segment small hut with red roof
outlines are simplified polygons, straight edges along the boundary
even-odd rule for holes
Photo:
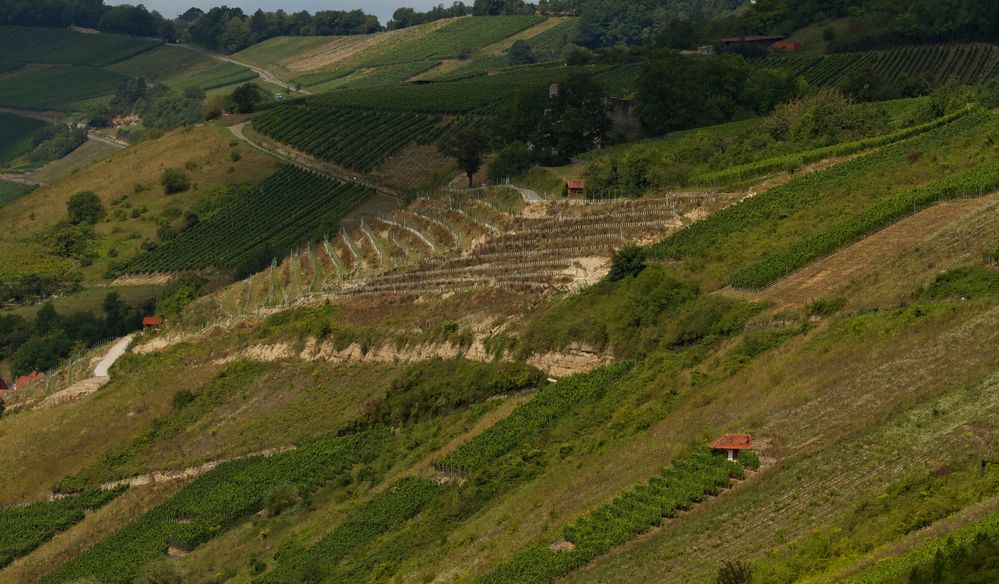
[[[15,380],[13,389],[22,391],[40,382],[45,378],[45,373],[34,371],[29,374],[19,377]]]
[[[735,434],[726,434],[711,443],[710,448],[714,451],[726,454],[728,460],[733,461],[737,460],[740,451],[745,450],[752,451],[753,449],[751,434],[733,433]]]

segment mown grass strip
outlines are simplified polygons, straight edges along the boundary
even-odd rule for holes
[[[979,196],[999,189],[999,161],[992,161],[956,175],[882,202],[874,207],[840,222],[828,229],[784,248],[736,272],[730,279],[730,283],[737,288],[760,289],[814,261],[905,217],[947,199]]]

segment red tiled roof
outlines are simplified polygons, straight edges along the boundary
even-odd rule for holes
[[[581,180],[567,180],[567,187],[570,189],[585,189],[585,181]]]
[[[727,43],[761,42],[762,41],[774,41],[783,39],[785,37],[781,35],[746,35],[748,36],[736,37],[732,37],[721,39],[720,42]]]
[[[143,318],[142,325],[145,326],[160,326],[163,322],[163,318],[154,316],[148,316]]]
[[[28,387],[44,378],[46,374],[35,371],[31,373],[20,377],[15,380],[14,385],[18,390],[22,390]]]
[[[726,434],[715,441],[710,446],[710,448],[720,450],[753,450],[751,439],[751,434]]]

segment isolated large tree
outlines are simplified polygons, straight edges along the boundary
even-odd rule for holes
[[[439,150],[443,154],[457,159],[458,165],[467,174],[470,188],[473,184],[473,179],[475,174],[482,166],[485,154],[489,151],[489,138],[485,132],[475,128],[466,128],[453,134],[442,142],[439,146]]]
[[[91,191],[85,191],[77,193],[70,197],[67,203],[67,209],[69,222],[73,224],[95,224],[104,217],[105,210],[98,195]]]

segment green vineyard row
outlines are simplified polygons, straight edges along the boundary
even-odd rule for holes
[[[955,112],[929,122],[887,134],[777,157],[728,168],[720,171],[710,172],[692,176],[690,180],[691,185],[701,186],[730,183],[762,176],[780,171],[794,171],[807,164],[833,157],[845,156],[894,143],[926,132],[951,122],[969,113],[968,109]]]
[[[578,405],[598,399],[608,387],[631,369],[630,363],[619,363],[589,372],[566,377],[551,385],[542,388],[532,400],[516,409],[511,415],[497,423],[435,464],[438,471],[464,473],[472,472],[494,461],[501,456],[511,451],[526,440],[541,433]]]
[[[354,550],[360,548],[381,535],[399,527],[406,521],[420,513],[435,496],[442,492],[443,488],[435,480],[410,477],[403,479],[386,490],[360,509],[358,513],[339,526],[309,549],[289,549],[281,554],[278,565],[272,570],[254,581],[263,584],[295,584],[306,581],[306,571],[319,566],[321,570],[328,570]]]
[[[999,161],[992,161],[926,186],[887,200],[863,212],[838,223],[828,229],[789,246],[735,273],[729,282],[737,288],[760,289],[801,268],[813,261],[922,209],[947,199],[982,195],[999,189]]]
[[[125,491],[124,487],[112,490],[96,490],[83,495],[66,497],[50,501],[39,502],[24,506],[0,509],[0,568],[9,565],[14,559],[26,555],[50,539],[57,533],[77,524],[85,518],[85,511],[100,508]]]
[[[646,483],[632,488],[564,529],[563,535],[570,548],[558,551],[545,546],[534,546],[518,554],[485,576],[476,580],[480,584],[547,584],[581,567],[595,558],[647,531],[662,524],[662,520],[673,516],[710,496],[718,495],[722,489],[730,487],[732,479],[741,479],[745,477],[742,463],[729,462],[724,456],[713,454],[705,448],[676,460],[673,465]],[[754,460],[746,459],[747,465],[758,466],[758,462]]]
[[[883,167],[885,160],[904,160],[908,154],[932,148],[936,144],[966,133],[990,119],[986,112],[978,111],[912,138],[898,141],[822,171],[805,175],[743,200],[681,230],[650,247],[649,254],[654,257],[674,259],[703,256],[715,246],[730,236],[806,209],[821,201],[829,190],[851,178],[868,175]]]
[[[898,83],[912,77],[925,76],[934,82],[941,83],[953,78],[965,84],[978,84],[994,77],[999,73],[999,49],[993,45],[981,44],[943,46],[939,45],[901,48],[880,52],[848,53],[807,57],[778,57],[765,59],[760,63],[773,67],[784,68],[803,77],[813,85],[834,85],[853,70],[869,67],[885,82]]]
[[[371,111],[348,108],[320,107],[304,104],[292,104],[270,110],[254,122],[255,128],[267,135],[321,159],[334,161],[343,166],[364,172],[368,172],[410,143],[429,144],[439,140],[452,131],[474,122],[474,118],[447,120],[438,115]]]
[[[356,184],[337,182],[312,172],[289,166],[281,169],[249,194],[231,203],[209,219],[199,223],[153,249],[138,256],[126,268],[134,273],[186,271],[208,268],[233,269],[266,246],[281,256],[297,245],[338,229],[339,222],[372,194],[371,189]]]
[[[169,547],[191,550],[225,532],[239,522],[264,509],[266,493],[278,485],[290,484],[301,493],[310,493],[337,477],[354,465],[372,460],[392,440],[391,431],[383,428],[349,436],[330,439],[299,447],[295,450],[266,457],[256,457],[225,463],[203,475],[170,499],[60,567],[41,581],[47,583],[60,583],[89,577],[105,584],[124,584],[132,581],[143,566],[162,557]]]

